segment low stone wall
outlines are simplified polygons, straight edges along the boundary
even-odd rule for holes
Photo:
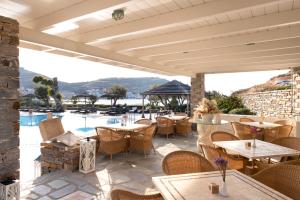
[[[18,178],[19,176],[19,128],[19,94],[18,90],[19,86],[19,72],[18,49],[19,38],[18,40],[19,25],[17,21],[4,17],[0,16],[0,181],[9,177],[13,177]]]
[[[245,106],[259,115],[263,111],[264,115],[278,118],[291,118],[294,116],[293,103],[293,99],[292,90],[274,90],[276,91],[271,91],[252,93],[239,96],[242,98],[242,99]]]

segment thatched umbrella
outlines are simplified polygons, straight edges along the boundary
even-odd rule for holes
[[[169,82],[168,82],[152,89],[146,91],[140,94],[143,96],[143,107],[142,109],[143,113],[142,117],[144,118],[144,99],[147,95],[149,96],[153,95],[162,96],[166,96],[170,97],[175,96],[183,96],[187,98],[187,109],[189,113],[190,101],[190,86],[182,83],[176,80],[174,80]]]

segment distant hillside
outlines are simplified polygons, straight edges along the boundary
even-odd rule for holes
[[[59,85],[60,89],[65,97],[70,97],[75,94],[81,93],[85,91],[89,93],[94,94],[99,96],[103,94],[107,89],[116,84],[124,86],[128,91],[128,96],[132,98],[138,97],[140,93],[148,89],[155,84],[162,84],[167,82],[167,80],[159,78],[151,77],[143,77],[139,78],[110,78],[100,79],[93,81],[86,82],[70,83],[63,82],[59,81]],[[20,85],[23,90],[32,90],[34,87],[32,80],[34,76],[41,75],[24,69],[25,68],[20,68]]]
[[[274,77],[269,80],[265,83],[253,86],[249,88],[240,90],[234,92],[233,95],[241,95],[249,93],[262,92],[266,91],[275,90],[289,89],[291,86],[291,73],[285,73],[287,74],[282,74]]]

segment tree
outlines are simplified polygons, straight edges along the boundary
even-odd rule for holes
[[[78,99],[80,99],[76,96],[72,96],[71,99],[71,100],[74,106],[75,105],[78,103]]]
[[[94,95],[90,95],[88,98],[92,105],[93,110],[95,108],[95,104],[98,98],[96,98],[98,97]]]
[[[36,88],[35,89],[34,93],[36,97],[44,102],[47,107],[49,107],[49,101],[48,88],[41,86]]]
[[[150,107],[153,108],[158,107],[160,100],[159,96],[157,95],[149,95],[148,99],[150,103]],[[153,89],[159,86],[159,84],[154,84],[149,88],[152,89]]]
[[[106,95],[107,98],[113,100],[113,106],[115,106],[118,99],[124,98],[126,97],[127,89],[122,86],[118,85],[113,85],[108,91]]]
[[[49,102],[50,96],[54,99],[56,107],[56,111],[63,111],[62,98],[62,96],[59,91],[58,82],[57,78],[53,78],[53,80],[50,80],[44,77],[40,76],[36,76],[33,78],[33,82],[37,84],[40,84],[40,86],[36,88],[36,90],[39,88],[43,88],[45,89],[39,89],[38,93],[42,92],[42,93],[46,91],[47,91],[47,101],[45,102],[47,106],[49,106]],[[43,92],[42,91],[42,90],[45,90]],[[38,95],[37,97],[39,98]],[[44,93],[43,95],[45,95]]]

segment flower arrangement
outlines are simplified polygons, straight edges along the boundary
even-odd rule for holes
[[[218,108],[216,100],[210,100],[206,98],[203,98],[198,104],[196,108],[193,110],[195,110],[194,114],[198,114],[196,115],[203,114],[201,115],[206,114],[215,114],[220,112]]]
[[[251,146],[256,147],[256,138],[258,134],[259,136],[261,129],[255,127],[251,127],[251,132],[253,135],[253,145]]]
[[[223,182],[225,182],[226,174],[226,172],[228,161],[221,157],[218,158],[214,160],[216,161],[214,161],[220,172],[221,173]]]

